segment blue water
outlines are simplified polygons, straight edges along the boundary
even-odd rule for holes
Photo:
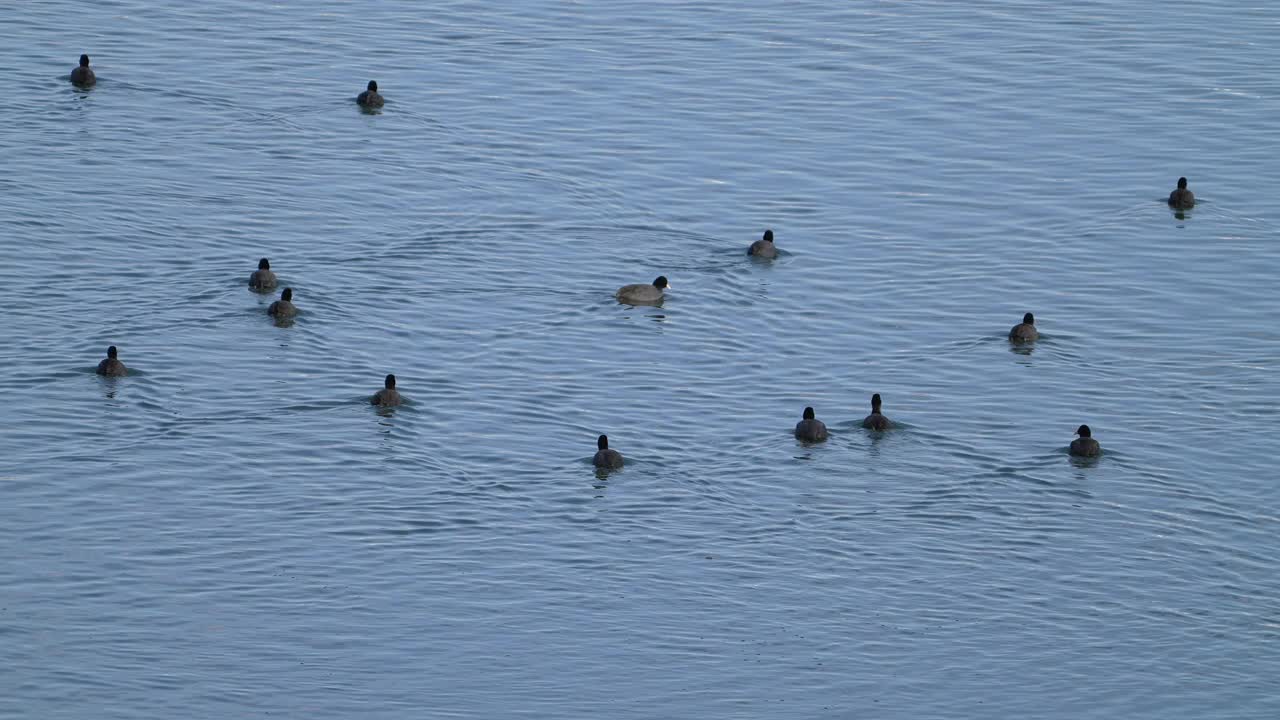
[[[1280,355],[1277,235],[1280,127],[1280,7],[1222,2],[661,2],[391,3],[360,0],[311,4],[46,2],[0,7],[0,303],[0,718],[1046,718],[1280,718],[1280,497],[1275,484]],[[302,314],[277,327],[245,280],[266,256]],[[673,286],[661,308],[618,305],[613,290],[665,274]],[[832,429],[828,443],[805,447],[790,435],[806,404]],[[598,475],[589,464],[600,432],[629,460],[624,470]],[[1098,461],[1071,460],[1065,448],[1083,422],[1105,448]],[[859,429],[873,391],[900,427],[879,436]],[[1010,347],[1004,333],[1030,310],[1043,336],[1032,348]],[[366,404],[389,371],[409,404],[386,412]],[[1179,218],[1162,201],[1184,175],[1200,204]],[[80,52],[91,55],[99,83],[82,92],[65,81]],[[104,380],[92,370],[113,343],[132,374]],[[744,249],[770,227],[782,256],[752,263]],[[388,104],[365,114],[351,100],[374,78]]]

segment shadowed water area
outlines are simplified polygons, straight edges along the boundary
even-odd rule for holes
[[[7,41],[0,47],[0,327],[0,718],[923,718],[1280,718],[1280,553],[1276,473],[1280,351],[1278,7],[1260,3],[819,2],[355,3],[42,3],[0,8]],[[672,285],[660,307],[621,306],[614,290],[664,274]],[[832,432],[825,444],[798,444],[791,431],[808,404]],[[1067,457],[1073,430],[1087,422],[1105,453],[1094,461]],[[624,470],[597,474],[590,461],[600,433],[628,459]],[[878,434],[859,427],[875,391],[897,428]],[[260,257],[269,257],[280,287],[258,295],[245,286]],[[1179,218],[1163,201],[1184,174],[1199,203]],[[381,411],[367,400],[393,372],[406,404]],[[81,51],[91,56],[98,84],[83,92],[66,81]],[[1041,340],[1015,348],[1005,334],[1033,311]],[[265,309],[288,286],[300,315],[277,325]],[[755,262],[744,251],[770,227],[781,255]],[[108,345],[117,345],[127,378],[94,375]],[[353,99],[373,78],[387,105],[364,113]]]

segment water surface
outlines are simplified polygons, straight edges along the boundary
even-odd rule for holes
[[[441,3],[428,7],[361,0],[294,5],[46,2],[0,9],[9,40],[0,51],[0,284],[4,308],[0,424],[0,717],[83,718],[369,717],[754,718],[1271,718],[1280,715],[1280,595],[1274,424],[1280,399],[1276,227],[1279,11],[1265,4],[951,2]],[[244,283],[262,256],[295,294],[297,321],[278,328]],[[660,308],[617,305],[613,290],[664,274],[674,286]],[[807,404],[832,428],[828,443],[803,447],[789,433]],[[599,432],[629,459],[625,470],[598,477],[589,464]],[[1086,422],[1107,453],[1096,462],[1071,461],[1064,448]],[[876,391],[900,429],[877,436],[857,427]],[[366,404],[390,371],[409,404],[387,413]],[[1179,219],[1162,202],[1182,174],[1201,203]],[[100,82],[85,93],[64,81],[80,52],[90,53]],[[1003,336],[1029,310],[1043,339],[1019,352]],[[133,374],[113,381],[91,371],[112,343]],[[752,263],[744,248],[772,227],[782,256]],[[388,101],[380,113],[362,113],[351,100],[373,78]]]

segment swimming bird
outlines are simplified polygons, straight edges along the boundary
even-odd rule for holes
[[[370,401],[372,405],[385,406],[395,406],[401,404],[401,397],[396,388],[396,378],[394,374],[389,374],[385,376],[384,384],[384,388],[373,395]]]
[[[248,286],[252,289],[261,289],[263,290],[276,288],[277,283],[277,279],[274,273],[270,269],[269,259],[265,258],[261,258],[258,264],[258,269],[250,275]]]
[[[827,428],[824,423],[816,419],[813,407],[806,407],[803,412],[803,418],[801,422],[797,423],[794,433],[797,439],[807,442],[817,442],[826,440],[828,436]]]
[[[1029,312],[1024,314],[1022,322],[1012,327],[1008,336],[1009,340],[1015,342],[1028,342],[1038,340],[1038,332],[1034,325],[1035,320],[1033,314]]]
[[[73,69],[70,75],[70,82],[80,87],[87,87],[96,84],[96,77],[94,72],[89,66],[90,62],[88,54],[82,54],[79,59],[79,66]]]
[[[777,251],[774,242],[773,230],[765,230],[762,239],[752,243],[747,252],[748,255],[769,259],[776,257]]]
[[[891,423],[888,418],[881,413],[881,397],[878,393],[873,395],[871,399],[872,413],[865,418],[862,423],[862,428],[883,431],[891,427]]]
[[[593,458],[593,465],[599,468],[614,469],[621,468],[624,464],[623,456],[619,452],[608,447],[608,436],[603,434],[598,437],[597,445],[598,449]]]
[[[1193,193],[1187,187],[1187,177],[1180,177],[1177,182],[1177,188],[1170,193],[1167,203],[1174,209],[1191,209],[1195,204],[1195,198]]]
[[[97,367],[96,373],[101,375],[115,377],[125,376],[128,372],[126,367],[117,357],[117,349],[115,345],[108,347],[107,354],[107,358],[102,360]]]
[[[615,294],[618,301],[627,304],[635,305],[654,304],[661,302],[664,298],[664,291],[669,285],[666,276],[659,276],[650,284],[632,284],[621,287]]]
[[[290,317],[296,315],[298,311],[291,301],[292,297],[292,288],[285,288],[282,292],[279,300],[273,302],[268,308],[267,313],[278,318]]]
[[[359,94],[356,101],[360,106],[371,108],[382,107],[384,104],[384,99],[378,92],[378,86],[376,82],[372,80],[368,82],[366,91]]]
[[[1086,425],[1080,425],[1076,433],[1079,437],[1071,442],[1069,451],[1072,456],[1089,457],[1093,457],[1100,454],[1100,446],[1098,442],[1091,437],[1091,429]]]

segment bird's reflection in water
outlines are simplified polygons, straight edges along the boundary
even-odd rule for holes
[[[870,438],[870,445],[868,449],[869,457],[876,458],[880,457],[880,444],[884,439],[884,432],[872,430],[867,432]]]
[[[601,499],[605,496],[605,492],[608,487],[608,478],[611,470],[605,468],[594,468],[595,481],[592,484],[592,489],[597,493],[592,497],[595,499]]]
[[[1092,456],[1081,456],[1069,455],[1068,458],[1071,465],[1078,470],[1084,470],[1092,467],[1096,465],[1102,455]],[[1088,477],[1081,473],[1076,474],[1077,480],[1084,480]]]
[[[118,387],[117,377],[105,376],[99,376],[98,379],[102,386],[105,400],[115,400]],[[96,371],[97,368],[92,369]]]

